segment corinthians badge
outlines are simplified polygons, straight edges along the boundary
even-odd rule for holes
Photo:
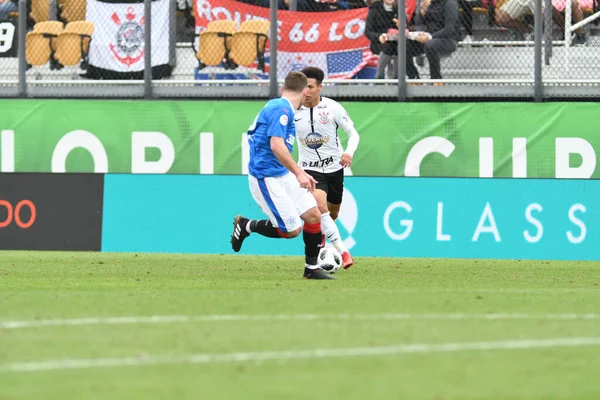
[[[324,112],[319,114],[320,117],[319,120],[322,124],[327,124],[329,121],[329,117],[328,112]]]
[[[125,17],[126,21],[122,21],[116,11],[110,18],[119,28],[115,36],[116,44],[111,41],[109,45],[111,51],[114,57],[121,63],[130,66],[143,58],[144,54],[144,16],[142,16],[137,23],[133,7],[128,7]]]

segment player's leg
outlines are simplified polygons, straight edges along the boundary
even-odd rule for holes
[[[301,218],[304,220],[303,239],[305,246],[305,267],[303,277],[306,279],[329,279],[334,280],[335,278],[321,270],[318,266],[318,257],[320,250],[322,247],[322,236],[320,218],[320,213],[317,207],[315,206],[301,214]]]
[[[326,200],[329,213],[326,219],[322,217],[322,221],[323,231],[332,232],[331,235],[327,234],[329,239],[341,255],[342,259],[343,268],[346,269],[350,268],[354,263],[351,255],[344,243],[341,237],[339,230],[335,221],[338,218],[343,196],[344,171],[341,169],[334,173],[328,174],[328,186],[329,188]]]
[[[318,256],[323,243],[322,239],[321,224],[321,216],[315,198],[311,193],[300,187],[293,174],[288,182],[288,191],[298,214],[304,222],[303,239],[305,246],[305,267],[303,277],[306,279],[336,279],[318,268]]]
[[[231,239],[232,249],[236,252],[240,251],[243,241],[253,232],[272,238],[292,238],[298,236],[301,231],[301,223],[296,211],[281,182],[281,178],[269,178],[259,179],[249,176],[249,185],[251,193],[254,199],[259,206],[268,217],[266,220],[252,220],[240,215],[236,216],[234,220],[234,227]]]
[[[310,170],[305,171],[316,179],[317,183],[316,188],[313,192],[313,196],[316,198],[318,208],[321,214],[321,228],[324,235],[341,254],[346,251],[337,226],[330,215],[330,211],[328,208],[328,199],[331,182],[330,174],[325,174]]]

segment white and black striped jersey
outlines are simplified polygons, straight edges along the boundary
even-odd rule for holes
[[[303,106],[295,112],[295,122],[299,156],[298,165],[302,168],[327,173],[334,172],[342,168],[340,164],[340,158],[343,153],[343,149],[338,136],[338,127],[340,127],[347,133],[354,131],[354,124],[343,106],[337,102],[327,97],[321,97],[319,104],[311,109]]]

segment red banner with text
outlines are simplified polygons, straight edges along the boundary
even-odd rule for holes
[[[278,46],[277,50],[278,62],[278,78],[282,80],[289,71],[298,70],[308,65],[316,66],[324,70],[327,79],[346,79],[353,78],[367,65],[376,63],[377,57],[369,51],[369,41],[364,33],[368,7],[358,9],[326,12],[299,12],[283,10],[278,10]],[[234,0],[196,0],[196,31],[201,32],[211,21],[224,19],[237,21],[238,28],[241,22],[253,19],[269,19],[270,12],[268,8],[250,5]],[[407,1],[407,15],[412,15],[416,0]],[[269,54],[266,54],[266,65],[270,62]]]

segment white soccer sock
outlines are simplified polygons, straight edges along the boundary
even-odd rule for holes
[[[321,227],[322,231],[326,236],[338,252],[341,254],[348,251],[344,244],[335,221],[331,217],[329,212],[321,215]]]

